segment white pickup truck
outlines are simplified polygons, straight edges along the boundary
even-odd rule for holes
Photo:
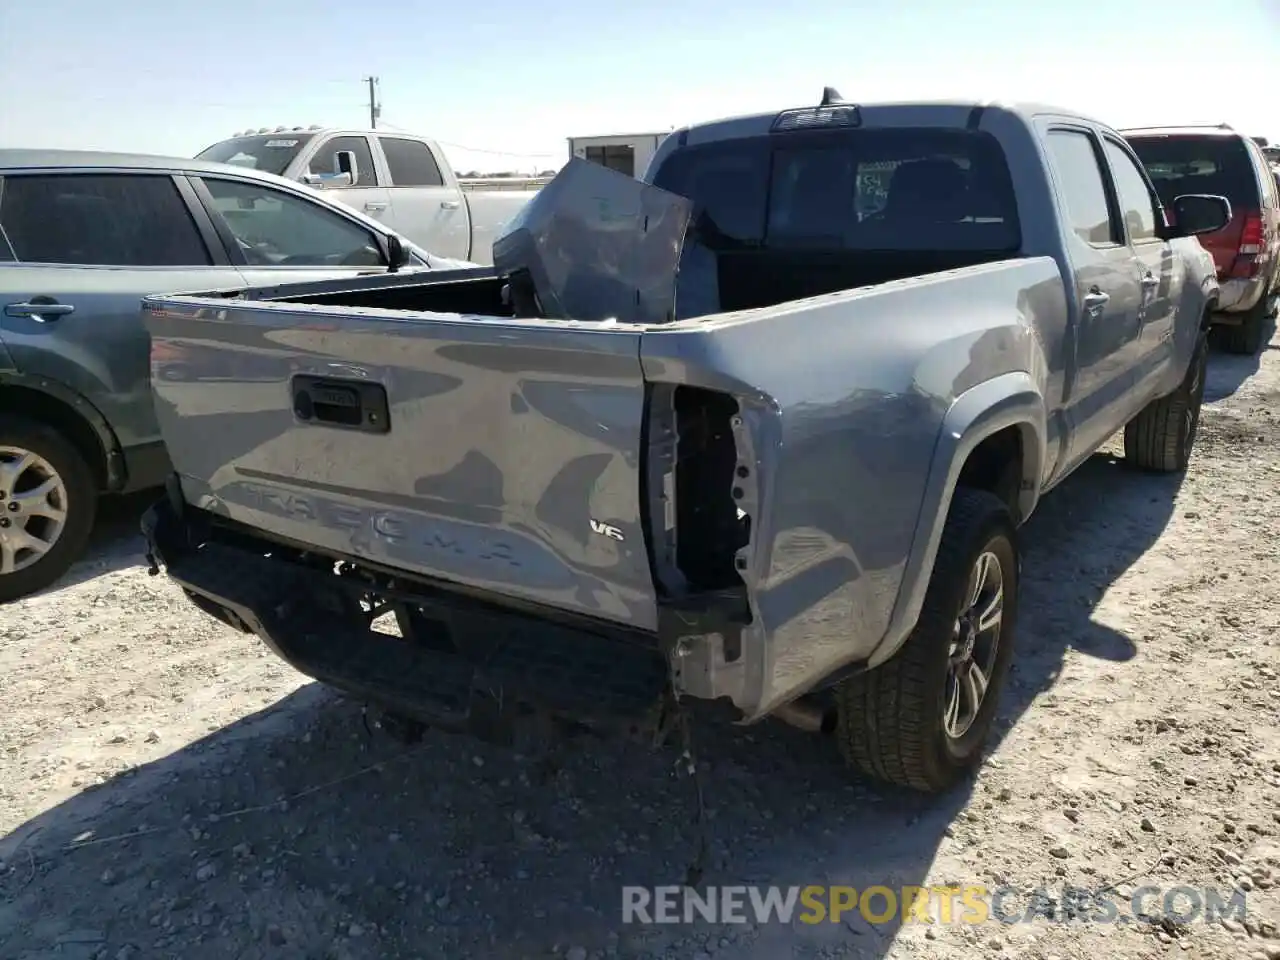
[[[425,138],[397,132],[297,127],[255,132],[221,141],[203,150],[196,158],[242,166],[282,176],[329,191],[336,198],[378,220],[434,255],[486,265],[492,264],[492,242],[504,224],[522,208],[536,191],[462,190],[453,169],[437,143]]]

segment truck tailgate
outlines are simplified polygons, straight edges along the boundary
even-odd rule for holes
[[[426,313],[414,315],[347,308],[178,297],[147,299],[144,312],[153,342],[153,378],[158,418],[187,500],[219,515],[308,546],[648,630],[657,627],[656,601],[640,519],[640,470],[645,388],[639,355],[640,330],[626,326],[513,320]],[[160,375],[160,358],[178,351],[187,375],[177,380]]]

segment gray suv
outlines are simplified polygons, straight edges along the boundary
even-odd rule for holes
[[[140,318],[140,298],[158,293],[257,286],[388,270],[392,258],[407,269],[464,266],[412,247],[376,221],[292,181],[238,167],[193,160],[90,152],[0,150],[0,603],[20,597],[53,584],[82,553],[94,521],[99,495],[129,492],[160,484],[171,469],[152,408],[149,341]],[[181,377],[181,357],[174,357],[168,368]]]

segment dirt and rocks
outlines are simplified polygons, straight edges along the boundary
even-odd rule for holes
[[[846,777],[831,746],[777,723],[744,730],[699,722],[695,741],[704,760],[711,851],[703,884],[902,886],[950,884],[1013,888],[1000,912],[1020,913],[1031,890],[1104,889],[1126,922],[941,923],[870,923],[848,914],[837,923],[629,925],[621,923],[622,886],[680,883],[696,845],[693,792],[667,752],[530,728],[510,750],[433,732],[411,749],[365,727],[359,707],[306,682],[256,643],[199,614],[163,577],[147,577],[134,533],[140,503],[121,504],[103,524],[92,554],[60,588],[4,608],[0,629],[0,957],[153,958],[599,958],[603,957],[1280,958],[1280,342],[1253,359],[1214,354],[1195,462],[1184,479],[1136,474],[1100,455],[1045,501],[1027,528],[1018,664],[1004,699],[999,744],[973,784],[941,798],[913,797]],[[1245,897],[1245,913],[1207,920],[1184,890],[1177,917],[1133,919],[1128,899],[1143,886],[1160,888],[1142,902],[1151,911],[1173,887]]]

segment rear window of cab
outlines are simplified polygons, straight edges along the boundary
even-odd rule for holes
[[[1014,190],[1002,147],[990,134],[949,128],[910,128],[810,131],[718,141],[675,150],[654,174],[653,185],[692,200],[696,213],[707,216],[718,232],[736,242],[767,249],[1009,251],[1019,250],[1021,241]]]

